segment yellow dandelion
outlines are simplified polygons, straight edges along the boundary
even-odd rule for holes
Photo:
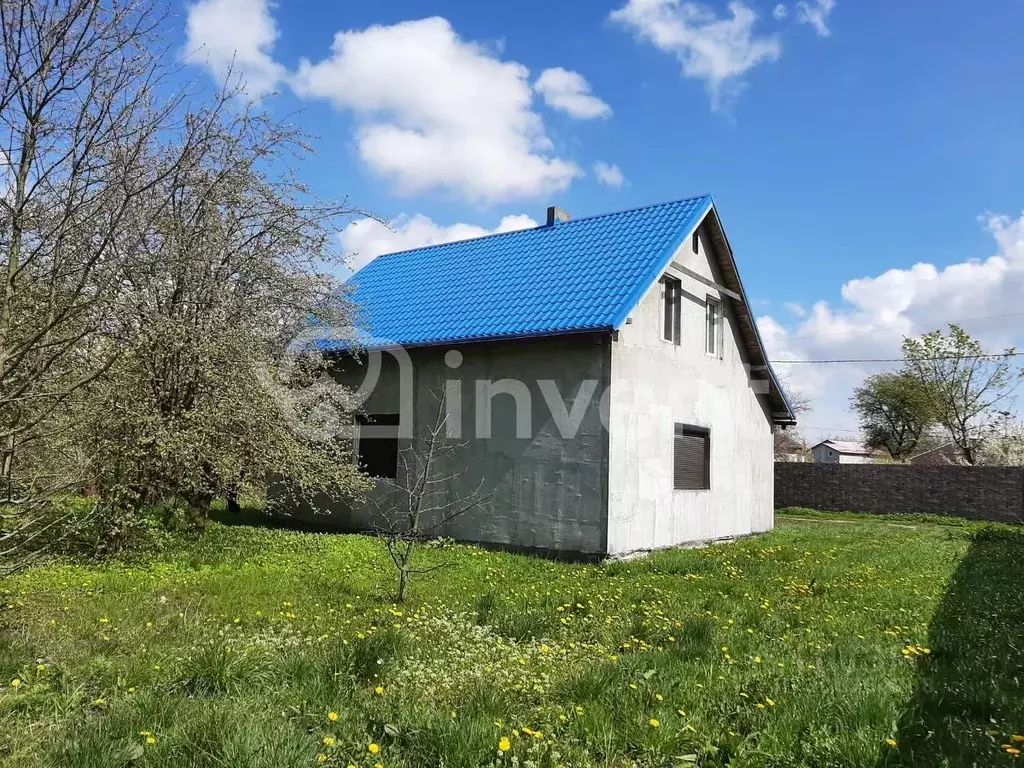
[[[659,720],[655,718],[650,718],[649,723],[652,728],[656,728],[660,727],[660,722]]]
[[[330,721],[335,722],[339,720],[339,716],[337,712],[331,711],[333,712],[329,712],[327,716]]]
[[[335,737],[328,735],[323,738],[323,744],[329,747],[332,747],[336,745],[336,741]]]
[[[499,742],[498,747],[499,751],[504,752],[508,752],[511,748],[511,743],[508,737],[502,737]]]
[[[327,754],[320,753],[322,754],[318,754],[316,759],[318,764],[323,764],[327,762],[328,758]]]
[[[380,753],[381,748],[378,744],[374,743],[370,743],[368,746],[368,751],[372,754],[376,755]]]
[[[375,689],[375,693],[379,695],[383,695],[385,691],[384,687],[382,686],[377,686]]]
[[[152,745],[156,743],[156,737],[152,735],[150,735],[145,737],[146,744],[148,745]]]
[[[20,679],[16,678],[12,680],[10,684],[12,688],[17,689],[21,686],[22,682]]]
[[[897,742],[894,738],[889,738],[885,741],[887,745],[894,748],[897,747]]]

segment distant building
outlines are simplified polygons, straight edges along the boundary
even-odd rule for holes
[[[812,460],[811,452],[805,442],[799,436],[785,430],[776,430],[774,441],[774,453],[776,462],[806,463]]]
[[[961,451],[952,441],[912,456],[907,460],[910,465],[929,466],[959,466],[965,464]]]
[[[850,441],[826,440],[810,448],[815,463],[863,464],[876,463],[884,455],[879,451],[858,442]]]

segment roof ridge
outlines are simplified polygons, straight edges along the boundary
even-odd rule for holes
[[[380,254],[368,263],[378,259],[397,256],[455,244],[520,234],[541,229],[546,229],[550,226],[544,223],[538,226],[492,233],[475,237],[437,243]],[[704,194],[681,198],[673,200],[637,206],[630,208],[590,215],[563,222],[559,222],[555,225],[560,228],[605,217],[627,214],[643,210],[669,206],[712,198],[711,194]]]

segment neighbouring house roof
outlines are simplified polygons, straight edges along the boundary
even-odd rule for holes
[[[824,440],[813,447],[826,446],[839,453],[849,455],[874,456],[879,455],[879,451],[861,443],[852,441],[846,441]]]
[[[792,436],[789,432],[780,431],[775,434],[774,440],[776,452],[796,453],[808,451],[806,444],[801,438]]]
[[[907,460],[910,464],[933,465],[959,465],[964,463],[961,452],[954,442],[949,442],[925,451],[920,452],[912,456]]]
[[[703,220],[726,287],[742,298],[732,303],[754,377],[767,379],[773,421],[782,424],[795,423],[795,417],[768,359],[740,280],[734,258],[710,196],[701,196],[461,241],[394,253],[376,258],[350,278],[351,298],[358,308],[360,326],[367,329],[366,345],[371,347],[439,345],[593,332],[612,332],[620,328],[649,288],[666,270],[674,254]]]

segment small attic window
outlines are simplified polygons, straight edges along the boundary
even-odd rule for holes
[[[700,241],[699,234],[695,231],[692,236],[692,250],[694,254],[698,254],[699,252]]]
[[[681,280],[665,275],[661,281],[663,288],[663,339],[676,345],[680,345],[681,333]]]

